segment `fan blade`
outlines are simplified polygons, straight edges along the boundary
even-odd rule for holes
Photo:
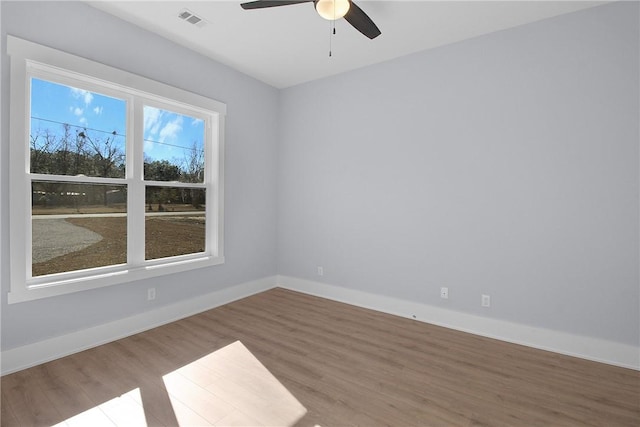
[[[282,1],[259,0],[257,1],[253,1],[240,4],[242,8],[246,10],[266,8],[291,5],[302,3],[313,2],[313,0],[304,0]]]
[[[364,35],[371,39],[373,39],[381,34],[381,32],[376,25],[363,10],[358,7],[352,0],[351,5],[348,12],[344,17],[353,27]]]

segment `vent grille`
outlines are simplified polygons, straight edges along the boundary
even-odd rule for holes
[[[198,27],[202,27],[206,25],[206,21],[189,10],[188,9],[184,9],[178,13],[178,17],[183,20]]]

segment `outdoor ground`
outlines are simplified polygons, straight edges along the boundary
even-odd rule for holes
[[[109,265],[126,263],[126,217],[104,218],[69,218],[65,220],[74,225],[88,229],[102,236],[102,240],[79,251],[72,252],[43,262],[33,264],[32,269],[33,276],[37,276]],[[146,219],[146,260],[199,252],[203,252],[205,248],[205,225],[202,218],[192,217],[152,217]]]

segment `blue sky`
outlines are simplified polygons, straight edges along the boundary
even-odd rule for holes
[[[164,160],[181,159],[188,155],[196,141],[197,149],[202,150],[203,146],[204,132],[204,122],[200,119],[195,118],[148,106],[144,106],[144,152],[145,156],[156,160]]]
[[[72,126],[71,130],[72,134],[85,128],[92,137],[101,138],[112,137],[112,131],[123,137],[116,137],[116,142],[121,143],[124,152],[124,135],[126,128],[126,105],[125,101],[88,91],[33,78],[31,92],[31,133],[47,129],[54,133],[62,134],[62,122]],[[193,146],[194,140],[202,150],[204,137],[204,124],[202,120],[160,109],[144,106],[144,149],[145,157],[155,160],[166,160],[178,165]]]

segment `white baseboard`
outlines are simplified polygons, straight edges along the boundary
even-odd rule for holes
[[[477,316],[417,303],[321,283],[285,276],[272,276],[222,289],[203,296],[187,300],[105,324],[4,351],[0,355],[1,366],[0,371],[2,375],[18,371],[144,331],[271,289],[275,286],[404,317],[440,326],[536,348],[618,366],[640,370],[640,348],[614,342]]]
[[[175,303],[129,317],[64,335],[55,337],[2,352],[0,357],[1,363],[0,372],[4,375],[75,353],[169,323],[273,288],[277,282],[277,276],[273,276],[225,288],[205,295]]]
[[[278,276],[279,287],[379,311],[432,324],[526,346],[636,370],[640,370],[640,348],[615,342],[524,325],[511,322],[478,316],[441,308],[326,284],[287,276]]]

